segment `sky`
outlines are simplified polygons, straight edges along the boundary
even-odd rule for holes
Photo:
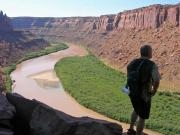
[[[62,17],[83,16],[98,16],[108,14],[116,14],[125,10],[128,10],[146,6],[156,4],[175,4],[180,3],[180,0],[0,0],[0,9],[10,17],[26,16],[43,17]]]

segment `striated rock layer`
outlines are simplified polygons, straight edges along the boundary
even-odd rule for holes
[[[176,4],[178,5],[154,5],[137,9],[121,12],[116,15],[104,15],[99,17],[72,17],[56,18],[46,17],[42,18],[26,17],[18,17],[12,18],[12,23],[14,27],[18,29],[23,28],[34,28],[44,27],[49,28],[53,27],[74,28],[82,28],[86,27],[90,30],[101,30],[110,31],[116,29],[124,29],[135,28],[139,29],[150,28],[156,28],[166,23],[168,23],[174,26],[179,26],[180,24],[180,4]]]
[[[164,5],[166,6],[160,5],[155,5],[147,7],[137,9],[129,11],[127,11],[117,14],[114,27],[118,29],[126,28],[124,29],[131,28],[136,28],[140,29],[149,28],[155,28],[159,27],[165,23],[169,23],[173,25],[174,26],[179,26],[180,21],[179,18],[180,14],[179,13],[180,5],[178,4],[176,5]]]
[[[33,17],[25,18],[12,18],[12,23],[15,28],[18,29],[30,30],[33,33],[48,40],[53,41],[64,41],[75,42],[80,43],[89,47],[94,54],[101,58],[105,59],[109,63],[114,66],[121,70],[125,71],[127,64],[135,57],[139,57],[139,49],[142,44],[149,44],[153,46],[154,52],[154,59],[158,65],[162,76],[162,79],[169,82],[177,82],[174,84],[167,88],[173,89],[171,88],[177,85],[180,89],[180,51],[179,53],[180,45],[180,3],[175,5],[153,5],[146,7],[121,12],[115,15],[105,15],[98,17],[83,17],[61,18],[31,18]]]

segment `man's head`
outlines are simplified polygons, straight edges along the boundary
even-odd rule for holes
[[[147,57],[149,59],[153,58],[152,57],[152,49],[150,45],[143,45],[140,49],[141,58],[142,57]]]

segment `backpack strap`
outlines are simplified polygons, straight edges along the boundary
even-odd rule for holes
[[[136,71],[136,73],[137,71],[139,75],[139,72],[145,60],[144,58],[143,60],[139,65]]]
[[[141,74],[140,71],[142,67],[142,66],[144,63],[147,67],[148,65],[148,72],[145,72],[150,75],[146,76],[146,78],[143,82],[142,80],[142,83],[146,83],[151,77],[150,71],[151,72],[152,72],[153,62],[148,59],[142,59],[142,63],[141,61],[136,71],[138,74]]]

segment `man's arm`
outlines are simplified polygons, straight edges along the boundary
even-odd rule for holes
[[[160,75],[158,69],[158,68],[154,63],[152,71],[152,82],[153,80],[152,84],[153,88],[151,92],[152,94],[153,97],[157,91],[158,87],[159,89],[160,79]]]
[[[154,81],[153,84],[153,88],[151,92],[153,97],[156,93],[158,91],[156,90],[160,87],[159,86],[160,81]]]

